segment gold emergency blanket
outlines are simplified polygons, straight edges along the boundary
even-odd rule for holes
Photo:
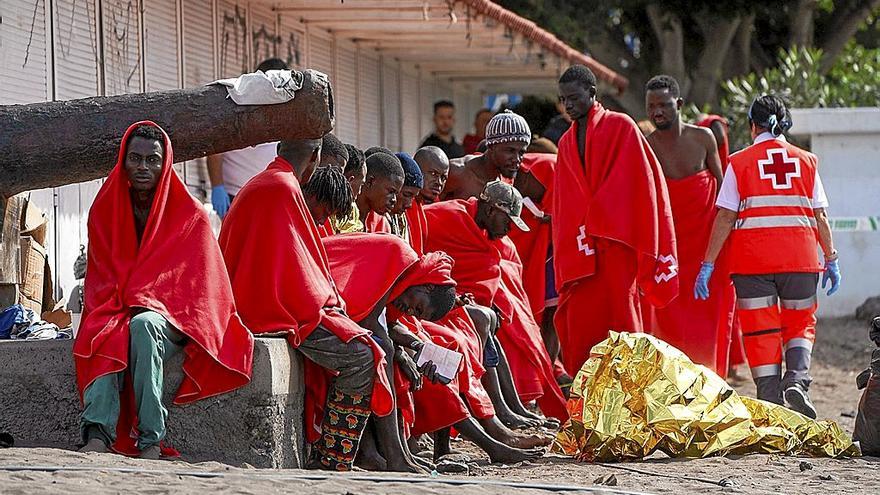
[[[553,450],[589,462],[621,461],[642,459],[659,450],[672,457],[705,457],[717,455],[759,453],[838,457],[858,456],[859,449],[834,421],[814,421],[782,406],[740,396],[720,377],[703,366],[692,363],[681,351],[650,335],[611,332],[610,337],[593,348],[590,357],[575,377],[567,407],[571,417],[563,426],[553,445]]]

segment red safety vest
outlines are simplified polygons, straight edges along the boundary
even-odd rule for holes
[[[772,139],[751,146],[730,156],[730,165],[736,178],[740,201],[737,220],[730,238],[732,259],[731,274],[764,274],[794,272],[821,272],[818,255],[818,232],[812,202],[817,170],[816,156],[784,141]]]

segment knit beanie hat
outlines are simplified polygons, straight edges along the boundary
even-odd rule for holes
[[[404,186],[423,188],[423,175],[417,162],[408,154],[404,152],[399,152],[394,154],[400,161],[404,171]]]
[[[487,146],[516,141],[530,143],[531,137],[531,131],[527,122],[523,117],[509,110],[505,111],[494,116],[489,122],[486,127],[485,141]]]

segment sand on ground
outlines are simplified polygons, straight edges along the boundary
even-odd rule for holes
[[[258,469],[229,466],[213,462],[192,464],[181,461],[151,461],[125,458],[109,454],[83,454],[69,450],[20,448],[0,449],[0,494],[62,493],[232,493],[247,494],[288,493],[334,495],[362,495],[411,493],[444,495],[451,494],[633,493],[676,494],[711,493],[772,494],[880,494],[880,458],[862,458],[840,460],[758,455],[691,460],[669,459],[660,454],[644,461],[614,464],[585,464],[551,454],[536,462],[513,466],[491,465],[475,446],[464,441],[454,443],[458,458],[468,461],[468,475],[426,477],[388,473],[367,473],[329,474],[315,471]],[[820,321],[814,358],[812,395],[821,418],[835,419],[848,432],[852,431],[860,393],[855,386],[854,377],[869,364],[872,343],[867,339],[867,324],[850,319]],[[748,381],[736,387],[744,395],[754,395],[754,386]]]

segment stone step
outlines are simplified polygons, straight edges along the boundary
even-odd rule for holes
[[[304,393],[302,357],[281,338],[256,338],[255,343],[252,382],[237,391],[181,406],[170,406],[167,439],[182,455],[185,460],[193,462],[216,461],[238,466],[244,463],[263,468],[297,468],[302,466]],[[71,341],[19,341],[1,340],[0,345],[0,430],[12,434],[18,446],[34,446],[75,448],[81,443],[79,421],[81,406],[76,388]],[[182,378],[181,366],[183,358],[182,353],[168,362],[165,379],[166,403],[169,404]]]

